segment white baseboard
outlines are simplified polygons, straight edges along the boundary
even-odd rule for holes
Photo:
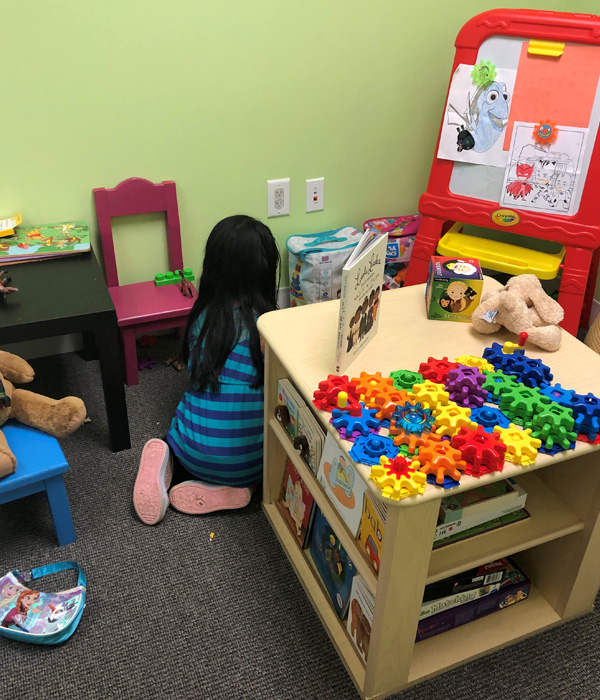
[[[278,299],[278,304],[281,309],[290,307],[290,287],[279,288]]]

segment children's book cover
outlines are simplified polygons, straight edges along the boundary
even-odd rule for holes
[[[27,588],[10,572],[0,578],[0,626],[16,632],[24,632],[30,635],[46,635],[59,631],[68,625],[77,615],[83,602],[83,587],[78,587],[59,593],[45,593]]]
[[[306,546],[312,518],[314,514],[314,499],[296,469],[292,461],[288,459],[287,465],[284,475],[280,497],[280,502],[284,516],[288,525],[302,548]]]
[[[14,228],[13,235],[0,239],[0,260],[3,265],[30,260],[35,260],[50,257],[57,257],[86,252],[90,251],[89,225],[83,221],[36,225],[20,225]]]
[[[298,431],[298,424],[300,411],[305,404],[300,395],[290,381],[286,378],[283,378],[278,381],[278,411],[276,415],[292,439],[296,438]],[[279,407],[283,407],[284,411],[282,413]]]
[[[342,270],[342,282],[336,356],[336,373],[340,374],[364,348],[376,334],[379,320],[378,314],[383,286],[383,279],[385,266],[388,235],[369,228],[363,236]]]
[[[301,455],[313,473],[316,474],[320,463],[325,438],[324,433],[313,414],[310,408],[303,406],[300,411],[298,421],[298,434],[300,438],[306,440],[302,444]]]
[[[375,603],[375,598],[360,575],[356,575],[353,580],[348,613],[347,630],[359,653],[365,664],[368,658],[371,630],[373,619]]]
[[[317,506],[314,519],[310,550],[311,555],[320,576],[329,594],[335,609],[340,619],[344,618],[348,607],[353,577],[355,572],[354,566],[330,525]]]
[[[367,486],[353,464],[332,435],[328,432],[317,475],[317,479],[354,537],[358,536],[362,512],[364,495],[367,490]]]
[[[385,520],[387,509],[385,504],[372,498],[367,490],[364,496],[364,500],[360,528],[360,541],[375,571],[379,571],[381,551],[385,529]]]

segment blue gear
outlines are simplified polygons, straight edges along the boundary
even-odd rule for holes
[[[546,448],[542,440],[542,445],[538,448],[538,452],[544,453],[546,454],[553,455],[566,449],[574,449],[576,443],[571,441],[569,448],[562,448],[559,444],[554,444],[552,448]]]
[[[471,409],[471,418],[477,423],[483,427],[486,432],[492,433],[494,426],[498,425],[503,428],[507,428],[509,426],[510,422],[509,418],[498,408],[484,405],[483,407]]]
[[[509,367],[503,368],[504,373],[510,376],[515,376],[526,386],[532,388],[538,387],[543,384],[550,384],[553,378],[550,368],[537,359],[527,357],[523,355],[517,357],[515,361]]]
[[[454,488],[454,487],[458,486],[460,482],[455,480],[448,476],[445,476],[443,484],[438,484],[436,480],[436,476],[433,474],[427,474],[427,483],[436,486],[446,489]]]
[[[430,409],[423,408],[420,402],[413,405],[406,401],[403,406],[397,406],[392,416],[392,420],[396,420],[396,428],[401,428],[406,433],[420,435],[424,432],[431,432],[435,420]]]
[[[524,356],[524,349],[520,348],[514,350],[512,354],[504,353],[503,346],[495,342],[489,347],[484,349],[483,358],[485,359],[497,369],[502,369],[506,373],[505,369],[510,366],[515,362],[517,356]]]
[[[366,409],[363,402],[360,402],[361,412],[361,416],[352,416],[349,409],[333,409],[331,423],[336,429],[345,428],[347,436],[355,431],[358,430],[367,437],[370,433],[370,428],[381,428],[381,423],[374,417],[378,409]]]
[[[394,446],[392,438],[372,435],[367,437],[363,436],[357,437],[353,447],[350,451],[349,454],[352,459],[363,464],[370,465],[375,465],[379,464],[380,456],[386,456],[391,460],[397,456],[399,452],[398,447]]]
[[[588,439],[595,440],[600,430],[600,399],[591,393],[585,395],[574,393],[571,398],[570,407],[573,411],[575,422],[573,430],[578,433],[585,434]]]
[[[575,395],[575,390],[565,389],[561,387],[560,383],[554,384],[556,385],[542,384],[539,388],[541,393],[551,399],[551,401],[563,406],[571,407],[571,398]]]

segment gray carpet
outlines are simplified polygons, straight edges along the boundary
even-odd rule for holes
[[[359,697],[261,511],[259,496],[254,496],[248,509],[193,518],[169,509],[162,524],[152,528],[138,522],[130,500],[141,448],[148,437],[162,437],[185,385],[185,376],[162,364],[141,373],[139,386],[126,388],[133,448],[115,455],[110,452],[97,362],[86,362],[74,354],[32,361],[38,375],[31,388],[56,398],[70,393],[85,399],[92,422],[61,443],[72,469],[65,479],[78,538],[74,544],[58,549],[45,497],[37,495],[0,507],[0,571],[27,568],[72,557],[82,565],[88,576],[88,604],[77,632],[66,644],[56,647],[38,647],[0,639],[0,698],[10,700],[138,700],[268,698],[292,700],[351,699]],[[410,689],[395,697],[410,700],[516,699],[521,700],[592,700],[600,697],[600,639],[599,612],[594,613]],[[174,351],[173,341],[165,337],[153,354],[165,358]],[[68,587],[74,580],[66,574],[48,579],[48,588]]]

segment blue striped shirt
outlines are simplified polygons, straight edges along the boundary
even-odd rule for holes
[[[216,393],[210,389],[199,391],[189,385],[179,404],[167,434],[167,441],[176,456],[191,474],[200,480],[216,484],[232,486],[254,486],[262,481],[264,413],[264,387],[254,388],[250,385],[256,381],[256,372],[250,354],[248,331],[243,330],[239,341],[229,355],[219,375],[220,391]],[[197,340],[202,322],[200,318],[192,334],[192,347]]]

